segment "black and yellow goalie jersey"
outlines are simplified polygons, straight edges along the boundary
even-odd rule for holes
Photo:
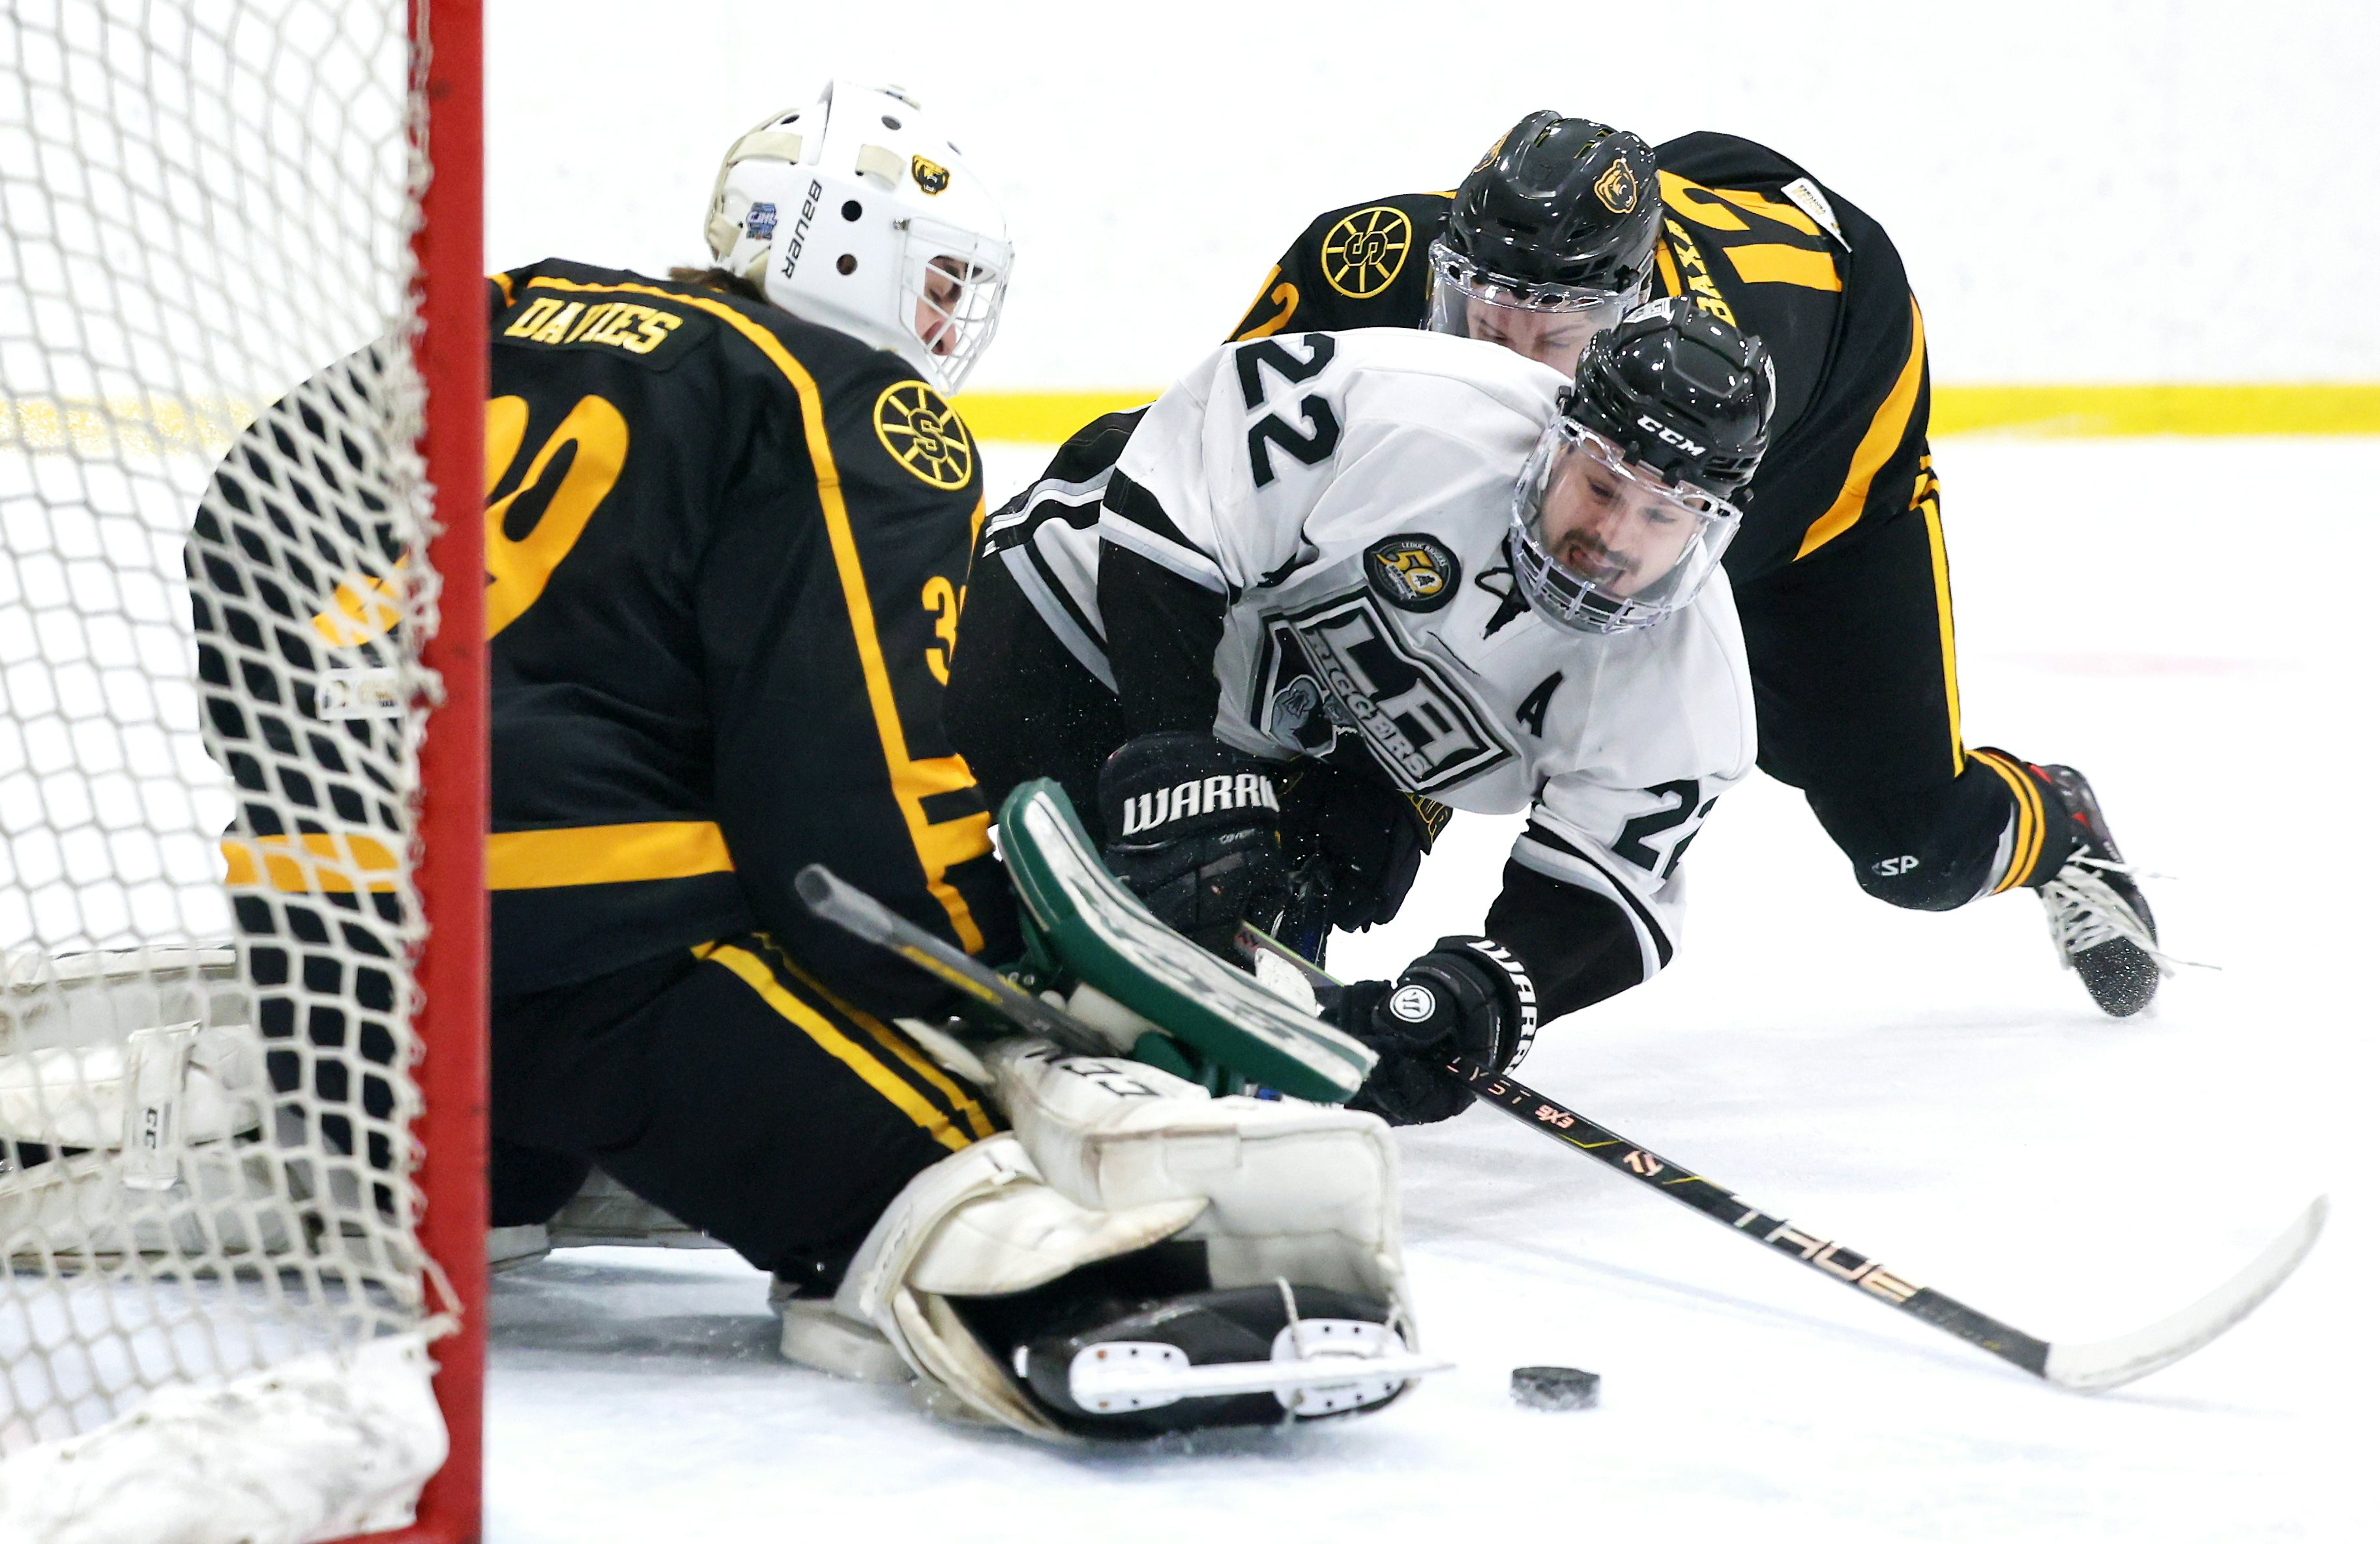
[[[1929,391],[1923,325],[1898,254],[1882,226],[1788,159],[1747,140],[1697,132],[1656,147],[1664,232],[1657,248],[1658,286],[1763,338],[1777,366],[1779,395],[1769,452],[1749,487],[1743,526],[1724,561],[1738,586],[1780,570],[1858,524],[1910,509],[1925,490]],[[1443,230],[1453,195],[1441,192],[1394,196],[1318,216],[1269,274],[1233,339],[1263,337],[1279,332],[1423,325],[1427,313],[1427,247]]]
[[[758,928],[866,1005],[888,1012],[922,1001],[904,971],[808,917],[793,894],[795,871],[818,861],[965,948],[1004,957],[1017,948],[1013,902],[990,848],[985,802],[942,731],[942,698],[982,497],[976,447],[955,413],[897,357],[759,302],[693,285],[551,261],[492,278],[486,467],[493,825],[488,854],[497,991],[515,991],[595,976],[640,959]]]

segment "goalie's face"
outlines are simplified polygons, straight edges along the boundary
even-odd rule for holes
[[[953,257],[934,258],[926,270],[920,293],[915,303],[912,328],[935,356],[947,359],[958,346],[958,329],[954,322],[967,275],[965,265]]]
[[[1533,606],[1556,625],[1589,632],[1614,632],[1645,626],[1690,602],[1718,561],[1742,517],[1734,506],[1694,485],[1667,481],[1651,469],[1630,460],[1609,441],[1564,415],[1548,426],[1521,480],[1514,502],[1515,573]]]

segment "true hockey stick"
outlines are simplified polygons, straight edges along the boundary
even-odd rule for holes
[[[2178,1361],[2210,1343],[2257,1307],[2295,1270],[2317,1240],[2326,1217],[2327,1198],[2319,1196],[2270,1246],[2231,1278],[2190,1306],[2133,1333],[2088,1343],[2054,1343],[2032,1336],[1934,1289],[1914,1284],[1867,1258],[1760,1210],[1724,1188],[1521,1083],[1459,1056],[1445,1068],[1482,1101],[1610,1167],[1633,1180],[2061,1388],[2089,1393],[2115,1388]],[[1327,1012],[1343,992],[1343,985],[1257,929],[1244,926],[1237,941],[1252,960],[1266,955],[1292,966]]]

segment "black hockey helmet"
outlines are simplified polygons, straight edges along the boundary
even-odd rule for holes
[[[1766,449],[1775,395],[1773,370],[1762,343],[1680,298],[1643,305],[1586,345],[1560,410],[1547,425],[1515,488],[1510,544],[1515,581],[1534,611],[1555,626],[1587,633],[1615,633],[1650,626],[1694,601],[1741,526],[1738,499]]]
[[[1592,121],[1541,110],[1526,115],[1500,140],[1458,187],[1443,239],[1449,250],[1488,274],[1524,285],[1551,284],[1625,293],[1637,292],[1652,272],[1660,207],[1653,151],[1639,136]]]
[[[1763,342],[1681,298],[1656,301],[1637,309],[1614,330],[1593,340],[1582,355],[1564,414],[1617,445],[1626,456],[1671,480],[1691,483],[1718,497],[1739,502],[1767,447],[1776,393],[1774,365]]]

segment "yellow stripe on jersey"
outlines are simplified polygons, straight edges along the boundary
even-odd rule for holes
[[[881,1047],[895,1056],[916,1075],[941,1093],[953,1109],[965,1117],[977,1138],[990,1137],[996,1130],[979,1104],[938,1067],[922,1056],[913,1042],[875,1017],[848,1003],[778,950],[777,966],[850,1020],[864,1027]]]
[[[953,1152],[967,1148],[973,1140],[890,1067],[852,1040],[819,1011],[799,999],[776,979],[768,964],[749,951],[732,944],[717,943],[697,946],[692,952],[699,958],[721,965],[738,977],[781,1015],[859,1076],[865,1083]]]
[[[1955,630],[1945,541],[1939,517],[1938,482],[1932,471],[1930,456],[1923,457],[1912,497],[1912,507],[1922,512],[1926,524],[1935,588],[1953,777],[1961,775],[1965,769],[1961,705],[1956,662]]]
[[[1880,406],[1854,451],[1844,486],[1828,511],[1811,525],[1795,557],[1796,562],[1851,529],[1861,517],[1868,499],[1872,481],[1899,447],[1907,432],[1924,376],[1925,354],[1922,315],[1912,299],[1910,346],[1897,381]]]
[[[1778,202],[1755,190],[1713,188],[1709,190],[1718,198],[1743,209],[1756,213],[1788,225],[1807,236],[1815,237],[1820,234],[1819,227],[1805,213],[1793,204]]]
[[[356,833],[224,838],[219,846],[228,864],[225,882],[230,887],[267,887],[284,893],[317,894],[392,893],[403,864],[395,852],[378,838]]]
[[[1779,283],[1828,291],[1840,291],[1842,283],[1831,253],[1783,244],[1753,243],[1721,249],[1744,283]]]
[[[2039,861],[2046,833],[2046,819],[2039,789],[2031,775],[2002,753],[1978,749],[1973,757],[2007,783],[2016,802],[2017,823],[2008,871],[1990,893],[1999,894],[2016,886]]]
[[[629,293],[650,296],[710,313],[745,337],[786,377],[803,404],[807,439],[820,503],[870,705],[892,787],[929,889],[950,918],[960,944],[971,954],[983,948],[984,938],[963,894],[946,878],[949,869],[990,852],[990,814],[980,812],[941,822],[929,821],[923,810],[929,798],[975,786],[973,775],[960,757],[911,759],[876,626],[873,606],[827,432],[822,397],[815,380],[770,330],[722,301],[641,284],[589,284],[540,275],[528,286],[577,293]]]
[[[515,303],[515,292],[513,283],[508,274],[499,272],[489,275],[489,281],[499,288],[503,296],[504,305],[508,308]]]
[[[686,878],[734,871],[733,860],[720,827],[710,821],[658,821],[492,833],[486,850],[487,888],[494,891],[518,890]]]

